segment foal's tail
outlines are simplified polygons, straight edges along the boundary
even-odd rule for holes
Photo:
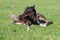
[[[48,25],[53,24],[53,23],[54,22],[50,21],[49,20]]]

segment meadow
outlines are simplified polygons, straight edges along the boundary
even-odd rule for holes
[[[60,0],[0,0],[0,40],[60,40]],[[34,5],[35,3],[36,10],[38,13],[42,13],[48,20],[53,21],[53,24],[50,25],[45,28],[46,27],[42,27],[38,25],[31,25],[30,29],[31,27],[31,30],[29,31],[26,30],[26,26],[24,25],[14,25],[12,22],[14,21],[11,19],[7,18],[7,15],[10,14],[14,14],[18,15],[22,14],[27,6],[31,6]]]

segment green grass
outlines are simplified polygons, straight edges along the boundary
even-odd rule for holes
[[[0,0],[0,40],[60,40],[60,0]],[[23,13],[25,8],[28,6],[34,5],[35,4],[37,12],[41,13],[49,20],[54,22],[54,24],[50,25],[45,28],[38,25],[33,25],[31,26],[31,30],[29,31],[27,31],[25,26],[23,25],[13,25],[12,22],[13,20],[8,19],[7,16],[7,15],[11,13],[16,14],[18,15]],[[15,6],[16,6],[16,8],[12,8]]]

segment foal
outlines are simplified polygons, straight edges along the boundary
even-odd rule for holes
[[[33,24],[40,24],[41,26],[41,23],[45,25],[46,27],[48,23],[48,22],[46,18],[42,15],[40,14],[36,14],[35,6],[30,6],[32,7],[27,7],[22,15],[20,15],[16,18],[19,20],[15,21],[17,20],[14,20],[14,24],[23,24],[27,26],[27,30],[30,30],[30,25]]]

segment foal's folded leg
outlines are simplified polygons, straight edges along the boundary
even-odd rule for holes
[[[18,21],[14,21],[13,24],[17,24],[21,25],[22,23]]]

